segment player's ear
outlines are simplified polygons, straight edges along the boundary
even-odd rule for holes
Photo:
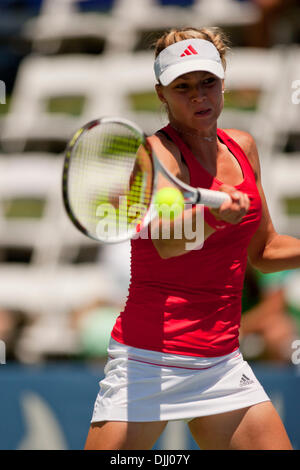
[[[223,95],[225,91],[225,83],[223,78],[222,80],[222,91]]]
[[[158,97],[161,102],[166,103],[166,100],[163,94],[163,86],[159,83],[155,85],[156,92]]]

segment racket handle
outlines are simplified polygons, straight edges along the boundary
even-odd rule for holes
[[[224,192],[198,188],[199,195],[199,199],[198,203],[199,203],[212,208],[217,208],[221,206],[223,202],[231,200],[230,196],[226,193]]]

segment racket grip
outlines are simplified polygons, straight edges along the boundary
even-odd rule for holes
[[[198,188],[199,195],[199,199],[198,203],[199,203],[212,208],[217,208],[221,206],[223,202],[232,200],[228,194],[224,192]]]

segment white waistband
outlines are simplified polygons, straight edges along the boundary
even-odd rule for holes
[[[206,357],[190,356],[166,353],[137,348],[119,343],[112,338],[111,337],[108,349],[108,354],[109,358],[122,357],[122,356],[128,360],[131,360],[147,364],[161,366],[169,366],[178,368],[197,369],[202,369],[209,368],[221,362],[226,361],[241,355],[239,348],[227,355],[216,357]]]

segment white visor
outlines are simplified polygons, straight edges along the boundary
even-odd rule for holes
[[[207,71],[217,76],[218,78],[223,79],[225,75],[220,56],[218,51],[212,42],[201,39],[189,39],[177,42],[164,49],[157,57],[154,64],[154,69],[156,78],[162,85],[166,86],[181,75],[195,71]]]

